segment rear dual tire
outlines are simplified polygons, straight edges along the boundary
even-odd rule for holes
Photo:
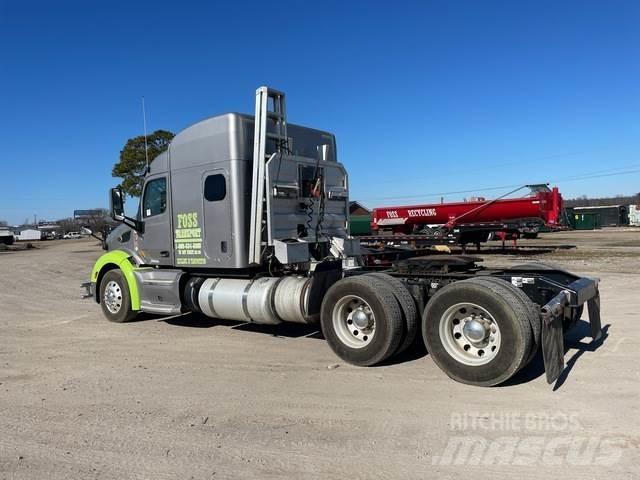
[[[402,313],[404,329],[403,339],[394,354],[397,355],[405,351],[415,343],[420,326],[418,310],[414,299],[405,285],[402,281],[388,274],[380,272],[373,272],[357,277],[353,277],[367,281],[367,279],[372,277],[381,280],[386,284],[387,288],[391,290],[399,305]]]
[[[370,366],[380,363],[395,353],[402,341],[404,327],[401,309],[391,289],[380,278],[370,277],[366,278],[350,277],[336,282],[326,293],[321,306],[321,327],[327,342],[336,355],[346,362],[360,366]]]
[[[530,352],[525,363],[521,368],[525,366],[534,358],[540,347],[541,343],[541,333],[542,327],[539,309],[520,288],[516,287],[505,280],[496,277],[486,276],[475,277],[476,282],[483,282],[489,285],[496,295],[506,297],[512,294],[518,296],[520,300],[520,304],[526,308],[527,312],[526,318],[529,322],[532,331],[533,339]]]
[[[474,278],[453,283],[442,288],[428,301],[423,317],[423,337],[429,353],[436,364],[449,376],[458,382],[480,386],[493,386],[504,382],[510,378],[530,360],[535,343],[532,325],[535,309],[532,303],[519,294],[512,285],[502,281],[503,285],[487,279]]]

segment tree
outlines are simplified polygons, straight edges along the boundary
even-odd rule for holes
[[[112,172],[112,177],[119,177],[123,179],[120,186],[125,193],[136,198],[141,195],[146,171],[145,144],[145,136],[138,136],[129,139],[121,151],[119,160],[114,166]],[[149,161],[150,162],[167,149],[170,142],[176,134],[169,131],[161,130],[157,130],[147,137],[147,149]]]
[[[80,231],[81,227],[82,227],[81,222],[73,218],[64,218],[66,219],[61,219],[56,222],[60,229],[62,234],[67,234],[65,233],[76,231]]]

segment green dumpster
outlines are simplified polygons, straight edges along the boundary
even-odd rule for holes
[[[594,213],[574,213],[573,218],[574,228],[577,230],[592,230],[601,229],[600,214]]]
[[[370,235],[371,231],[371,215],[352,215],[350,218],[350,235],[354,236],[363,235]]]

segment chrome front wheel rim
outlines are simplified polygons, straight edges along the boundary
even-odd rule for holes
[[[103,294],[103,301],[109,312],[113,314],[117,314],[122,307],[122,300],[123,302],[122,291],[120,286],[117,282],[113,281],[109,281],[105,287]]]

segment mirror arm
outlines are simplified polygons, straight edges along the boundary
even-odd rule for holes
[[[99,236],[92,232],[90,235],[99,241],[100,241],[103,250],[107,250],[106,237]]]
[[[92,233],[88,234],[92,237],[98,240],[103,243],[105,239],[100,236],[96,235],[93,231]]]
[[[121,220],[124,224],[132,228],[139,233],[144,234],[144,222],[127,216],[123,215],[123,220]]]

